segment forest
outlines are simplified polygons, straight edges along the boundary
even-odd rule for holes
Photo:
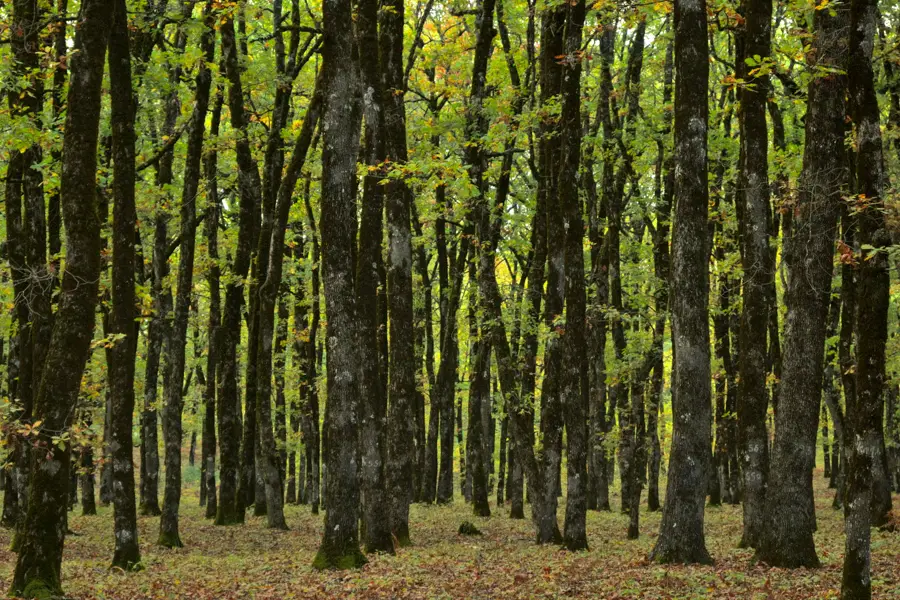
[[[0,5],[0,199],[0,584],[10,597],[46,599],[519,598],[899,598],[900,574],[900,2],[881,0],[4,0]]]

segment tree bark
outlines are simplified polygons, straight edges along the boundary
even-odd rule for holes
[[[770,216],[768,171],[768,133],[766,119],[766,105],[769,87],[768,76],[764,74],[753,75],[745,60],[767,60],[770,54],[772,5],[770,0],[744,0],[742,10],[746,26],[741,35],[737,63],[737,77],[751,83],[739,90],[741,108],[739,115],[742,148],[739,169],[738,202],[742,202],[741,222],[743,283],[740,343],[738,419],[741,466],[743,481],[743,522],[742,547],[759,547],[765,525],[768,470],[768,436],[766,426],[768,403],[767,376],[767,328],[770,311],[768,289],[774,278],[769,247]]]
[[[666,497],[659,537],[651,555],[653,561],[665,563],[711,563],[712,559],[706,549],[703,528],[706,481],[708,476],[711,441],[711,410],[708,296],[709,283],[708,270],[709,246],[706,233],[709,195],[707,178],[708,60],[706,6],[701,0],[676,0],[675,9],[675,188],[675,216],[672,238],[672,334],[674,359],[672,379],[673,435]]]
[[[28,510],[22,526],[22,536],[10,594],[32,597],[62,595],[60,571],[66,526],[71,448],[54,448],[51,432],[65,431],[70,424],[93,334],[101,263],[100,224],[97,214],[96,184],[97,150],[103,71],[113,12],[112,1],[84,0],[76,27],[75,52],[70,60],[71,76],[62,157],[61,200],[66,230],[66,268],[63,278],[59,304],[41,381],[34,403],[34,416],[43,422],[37,441],[49,451],[32,454]]]
[[[132,88],[129,41],[125,0],[115,0],[113,25],[109,43],[109,68],[112,111],[111,121],[114,169],[113,190],[114,201],[112,236],[113,263],[112,268],[112,308],[109,334],[122,337],[109,350],[110,426],[110,449],[114,512],[115,549],[112,565],[127,571],[137,567],[140,562],[134,488],[132,425],[134,403],[135,355],[137,344],[135,281],[136,265],[135,241],[136,225],[135,190],[135,99]]]
[[[388,489],[391,500],[390,513],[391,532],[401,546],[410,544],[409,506],[413,499],[414,450],[417,394],[413,318],[413,306],[411,206],[414,201],[411,189],[403,179],[392,178],[385,187],[388,240],[387,293],[389,322],[388,403],[388,443],[387,447]],[[407,161],[406,118],[404,103],[403,39],[405,9],[403,0],[391,0],[382,7],[380,39],[380,56],[382,69],[385,148],[386,159],[401,169]]]
[[[564,546],[571,551],[588,549],[586,529],[587,489],[588,426],[587,345],[585,336],[586,310],[585,272],[583,254],[584,227],[582,217],[582,206],[578,191],[578,172],[581,161],[581,56],[582,30],[585,18],[585,1],[567,3],[565,10],[565,23],[564,52],[567,58],[562,75],[561,94],[562,108],[560,130],[563,139],[558,182],[558,201],[561,207],[565,236],[565,331],[563,337],[565,363],[560,395],[566,412],[565,418],[567,435],[567,497],[564,527]]]
[[[768,520],[765,537],[757,553],[758,558],[773,566],[793,568],[819,566],[812,537],[816,519],[812,511],[812,482],[823,371],[823,357],[835,235],[840,206],[841,186],[845,180],[844,153],[845,78],[837,73],[811,80],[808,90],[808,112],[805,120],[807,141],[797,203],[792,214],[791,234],[785,241],[784,259],[789,277],[785,297],[787,307],[783,371],[775,420],[775,433],[767,495]],[[833,16],[829,11],[815,11],[816,35],[809,58],[820,68],[841,69],[847,52],[846,30],[847,24],[846,11],[839,8]]]
[[[877,508],[876,498],[888,475],[883,471],[884,446],[883,429],[884,393],[890,288],[889,264],[886,249],[892,243],[886,225],[883,193],[886,185],[879,109],[872,64],[872,53],[876,23],[877,3],[870,0],[853,0],[850,5],[850,29],[848,79],[849,108],[855,131],[857,152],[855,168],[859,194],[857,200],[859,231],[862,252],[859,262],[859,303],[856,310],[857,385],[855,402],[847,404],[847,422],[850,434],[845,447],[849,452],[845,512],[846,539],[841,592],[841,600],[866,600],[871,598],[870,545],[870,528],[886,518]],[[890,510],[890,487],[886,489],[888,510]]]
[[[305,428],[304,444],[306,452],[306,495],[313,514],[318,514],[320,501],[320,453],[321,443],[320,434],[319,403],[317,385],[320,352],[317,349],[317,338],[320,316],[320,286],[319,267],[321,256],[318,233],[309,198],[309,179],[304,198],[309,229],[312,237],[311,252],[311,296],[310,309],[311,317],[308,326],[308,340],[306,344],[302,372],[303,384],[302,388],[306,405],[304,410]]]
[[[359,331],[354,283],[354,250],[357,224],[354,186],[361,116],[358,56],[353,51],[352,9],[350,0],[326,0],[323,4],[323,84],[326,91],[325,110],[323,114],[322,197],[321,234],[325,244],[323,250],[324,281],[327,324],[327,380],[328,400],[325,418],[326,436],[326,513],[323,540],[313,563],[314,568],[355,568],[366,562],[359,548],[358,522],[359,496],[357,465],[359,398],[358,351]]]
[[[218,509],[216,482],[216,412],[217,401],[216,386],[218,366],[217,356],[221,321],[220,272],[218,246],[218,231],[221,207],[218,195],[217,161],[217,152],[213,146],[206,154],[204,167],[207,189],[207,211],[205,226],[209,264],[207,274],[207,283],[210,295],[207,333],[207,362],[206,385],[203,393],[204,407],[203,435],[201,452],[204,472],[201,484],[206,490],[206,519],[215,519]],[[210,124],[210,139],[218,138],[222,107],[224,99],[220,89],[216,97]]]
[[[203,58],[198,67],[193,111],[189,127],[180,211],[180,245],[177,289],[170,342],[165,357],[171,376],[165,387],[165,402],[163,414],[166,471],[164,497],[158,543],[166,547],[182,547],[178,521],[181,496],[181,462],[183,397],[182,386],[184,379],[188,319],[192,294],[195,247],[195,232],[196,202],[201,174],[202,153],[206,116],[209,102],[212,76],[208,66],[214,59],[214,36],[212,4],[208,3],[204,10],[205,29],[200,40]]]
[[[265,218],[270,222],[263,224],[262,235],[270,235],[266,277],[259,289],[259,353],[257,359],[257,404],[262,464],[256,466],[262,470],[265,480],[268,527],[287,530],[283,512],[283,487],[271,421],[272,370],[275,306],[282,282],[285,238],[289,210],[292,203],[296,184],[302,171],[319,117],[321,94],[317,87],[309,107],[289,165],[279,188],[274,214]]]
[[[361,405],[360,452],[362,462],[360,470],[361,500],[364,525],[363,542],[366,552],[393,553],[385,464],[386,458],[386,418],[387,398],[383,395],[380,350],[380,303],[384,297],[379,292],[380,274],[383,269],[383,224],[385,177],[384,100],[382,62],[379,50],[378,19],[378,1],[368,0],[360,4],[357,33],[363,89],[363,112],[365,120],[363,153],[368,167],[363,186],[356,279],[357,306],[362,349],[360,369]]]
[[[242,496],[240,468],[241,414],[238,386],[238,362],[236,354],[241,335],[241,311],[244,301],[244,281],[250,269],[252,243],[255,238],[254,219],[260,196],[261,185],[257,168],[253,161],[246,129],[247,120],[243,107],[243,90],[239,71],[233,19],[228,19],[220,26],[223,58],[229,83],[227,100],[231,117],[231,125],[239,133],[235,146],[238,169],[239,201],[239,223],[238,242],[231,268],[232,277],[227,285],[220,335],[217,341],[218,413],[219,436],[221,441],[220,494],[216,524],[223,525],[243,522],[246,505]],[[251,418],[251,410],[248,406],[247,419]]]

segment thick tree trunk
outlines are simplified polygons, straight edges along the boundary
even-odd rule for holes
[[[365,558],[359,550],[358,522],[359,496],[357,465],[359,399],[359,332],[354,281],[354,251],[357,224],[354,186],[361,117],[358,59],[353,50],[352,9],[350,0],[326,0],[323,4],[323,84],[327,94],[323,119],[322,186],[322,226],[324,280],[327,323],[327,380],[328,400],[325,417],[326,434],[329,441],[326,445],[326,513],[323,540],[313,563],[314,568],[353,568],[364,564]]]
[[[672,238],[672,311],[673,371],[672,379],[673,437],[666,497],[659,537],[651,555],[652,560],[665,563],[711,563],[703,533],[705,492],[708,474],[711,442],[710,426],[711,414],[708,295],[709,285],[708,269],[709,247],[706,234],[709,195],[707,177],[708,63],[706,3],[698,0],[675,0],[675,162],[675,216]]]
[[[785,297],[787,308],[783,371],[775,420],[775,438],[771,460],[767,504],[768,521],[765,536],[757,553],[758,558],[772,566],[787,567],[813,567],[819,564],[813,541],[815,525],[812,500],[812,482],[823,369],[824,347],[836,226],[840,208],[841,186],[845,180],[844,151],[845,77],[837,73],[828,77],[816,78],[809,82],[804,165],[799,188],[798,203],[792,216],[791,234],[785,241],[784,259],[789,277]],[[842,69],[847,50],[846,33],[846,11],[838,8],[836,13],[815,11],[816,36],[809,56],[820,68]]]
[[[135,189],[135,100],[132,88],[129,41],[125,0],[115,0],[113,24],[109,45],[109,67],[112,108],[111,123],[114,168],[113,191],[114,198],[112,240],[113,261],[112,270],[112,308],[109,334],[123,336],[109,351],[110,425],[110,449],[114,515],[115,549],[112,565],[127,571],[138,566],[140,561],[135,501],[132,437],[132,423],[134,407],[135,359],[138,331],[134,323],[137,315],[135,291],[136,255],[134,246],[136,226]]]
[[[855,402],[847,404],[849,465],[845,507],[845,524],[846,538],[841,595],[842,600],[866,600],[871,598],[870,527],[886,517],[877,508],[876,498],[887,476],[883,471],[884,443],[882,427],[890,283],[888,256],[885,251],[891,242],[885,219],[883,194],[886,183],[878,101],[875,88],[872,60],[877,4],[871,0],[853,0],[850,5],[850,53],[848,73],[848,93],[850,113],[855,129],[857,150],[855,170],[861,206],[858,215],[860,244],[863,251],[859,261],[859,297],[864,300],[858,304],[856,312],[857,385]],[[890,488],[886,491],[888,511],[890,509]]]
[[[66,228],[66,268],[63,278],[59,304],[42,378],[34,403],[34,416],[44,423],[37,437],[49,448],[53,448],[52,432],[65,431],[70,425],[93,332],[101,263],[100,224],[97,214],[96,183],[96,163],[103,71],[113,12],[112,1],[84,0],[76,27],[75,52],[70,60],[71,76],[62,158],[61,200]],[[29,597],[62,595],[60,572],[66,526],[70,461],[70,447],[33,455],[28,508],[21,530],[22,535],[10,593]]]
[[[543,503],[547,512],[555,516],[561,482],[560,477],[564,416],[560,395],[561,377],[564,362],[562,337],[557,320],[563,316],[565,297],[565,243],[551,243],[565,238],[562,210],[555,198],[558,182],[561,151],[561,138],[556,134],[556,124],[550,119],[543,123],[539,157],[542,189],[537,190],[539,195],[543,193],[548,242],[547,251],[546,293],[543,316],[545,324],[552,333],[546,339],[544,354],[545,374],[541,391],[541,414],[540,424],[543,446],[542,467],[545,499],[539,501],[532,496],[532,503]],[[548,105],[560,94],[563,68],[556,58],[564,53],[565,10],[547,10],[543,15],[541,29],[541,104]]]

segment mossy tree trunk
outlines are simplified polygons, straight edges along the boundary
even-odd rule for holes
[[[61,200],[66,230],[66,268],[62,281],[59,304],[42,378],[35,400],[34,413],[43,423],[38,436],[39,450],[31,455],[32,471],[28,510],[22,526],[22,536],[11,588],[11,594],[24,596],[61,595],[60,569],[66,528],[70,461],[70,447],[57,448],[51,438],[65,431],[70,425],[94,329],[101,261],[100,224],[97,211],[96,184],[97,151],[103,72],[113,13],[112,0],[84,0],[76,27],[75,52],[70,60],[71,76],[62,157]]]

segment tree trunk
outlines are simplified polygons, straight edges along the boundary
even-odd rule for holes
[[[388,442],[387,447],[388,489],[391,500],[390,513],[391,532],[401,546],[410,544],[409,506],[412,501],[417,391],[413,320],[413,306],[411,206],[414,201],[411,189],[403,179],[391,179],[385,187],[388,239],[387,296],[389,320],[388,407]],[[407,161],[406,120],[403,92],[405,88],[403,50],[405,8],[403,0],[391,0],[382,7],[380,42],[380,56],[382,69],[385,149],[387,160],[401,168]]]
[[[766,60],[770,54],[772,5],[770,0],[744,0],[743,11],[746,24],[739,41],[736,64],[738,78],[753,82],[739,90],[741,109],[739,113],[741,148],[737,202],[742,203],[738,213],[742,218],[740,225],[742,252],[743,284],[740,344],[738,420],[743,495],[743,530],[741,546],[757,548],[762,538],[765,525],[768,466],[768,441],[766,417],[768,407],[767,372],[767,328],[770,311],[768,289],[774,276],[771,266],[769,246],[769,229],[768,134],[766,119],[766,105],[769,87],[767,74],[752,75],[744,59]]]
[[[853,0],[850,5],[850,35],[848,81],[849,107],[855,130],[857,152],[855,169],[859,192],[858,208],[859,238],[863,251],[858,264],[859,297],[864,300],[857,305],[856,315],[857,385],[855,402],[847,404],[849,465],[845,507],[845,524],[846,538],[841,595],[842,600],[866,600],[871,598],[870,547],[870,527],[885,518],[876,507],[876,500],[887,474],[878,472],[883,469],[884,443],[882,427],[890,286],[889,265],[886,250],[891,242],[885,219],[883,194],[885,186],[884,162],[879,109],[871,60],[874,40],[877,3],[870,0]],[[890,510],[890,488],[887,488],[887,509]]]
[[[659,422],[662,411],[661,399],[664,385],[664,344],[665,326],[669,309],[669,283],[671,272],[669,248],[671,215],[674,191],[674,154],[665,152],[665,139],[671,135],[672,112],[667,110],[662,138],[657,140],[658,156],[657,196],[658,201],[656,228],[654,232],[654,268],[659,287],[656,296],[657,319],[654,334],[655,351],[651,382],[648,419],[647,425],[650,445],[650,457],[648,477],[648,509],[652,512],[660,510],[659,489],[659,474],[662,454],[659,433]],[[673,75],[674,46],[670,41],[665,50],[663,101],[667,105],[671,102]]]
[[[309,198],[309,179],[307,179],[304,201],[312,239],[311,252],[311,315],[302,372],[304,397],[306,404],[304,411],[306,437],[304,443],[306,451],[306,495],[313,514],[318,514],[320,501],[320,434],[319,403],[317,387],[318,369],[318,359],[322,355],[317,349],[317,338],[320,314],[320,291],[319,262],[321,258],[318,234]]]
[[[60,300],[41,382],[34,403],[34,417],[44,422],[37,439],[53,449],[52,432],[65,431],[70,424],[93,334],[101,263],[100,248],[100,223],[97,217],[96,180],[96,163],[103,71],[113,12],[111,1],[84,0],[76,27],[75,52],[70,60],[71,75],[62,157],[61,201],[66,228],[67,260],[60,293]],[[22,537],[10,591],[12,595],[45,596],[62,595],[60,572],[66,526],[71,448],[67,447],[50,452],[33,454],[28,509],[21,529]]]
[[[585,14],[585,1],[580,0],[565,6],[565,23],[564,52],[568,59],[563,69],[561,89],[562,108],[560,130],[563,138],[558,183],[559,200],[565,232],[565,279],[566,323],[563,338],[565,363],[561,388],[561,397],[566,413],[565,417],[567,436],[567,497],[564,527],[564,544],[569,551],[586,550],[588,546],[586,533],[588,438],[588,408],[586,318],[586,294],[584,282],[585,271],[583,253],[584,227],[582,217],[582,206],[578,191],[578,173],[581,160],[581,57],[580,52]]]
[[[672,254],[673,426],[673,436],[666,497],[659,537],[651,555],[652,560],[664,563],[710,563],[703,531],[705,492],[709,466],[711,408],[708,309],[708,270],[709,246],[706,233],[709,195],[707,179],[708,63],[706,3],[695,0],[675,0],[675,157],[676,165],[674,195],[676,201],[672,243]]]
[[[261,453],[262,464],[257,464],[265,479],[267,521],[270,528],[287,529],[283,511],[283,485],[272,427],[271,407],[273,346],[275,307],[282,280],[285,238],[288,216],[296,184],[303,168],[312,139],[314,130],[318,123],[321,99],[317,84],[317,90],[307,110],[306,117],[288,167],[278,191],[277,202],[272,215],[265,216],[261,235],[269,235],[269,249],[265,280],[259,288],[259,353],[257,359],[257,407],[259,426],[258,431]]]
[[[227,285],[223,315],[217,347],[218,422],[220,441],[220,496],[216,524],[223,525],[244,522],[245,500],[239,496],[241,427],[236,350],[241,336],[241,311],[244,300],[244,282],[250,267],[252,242],[255,238],[254,218],[261,187],[258,171],[253,161],[246,129],[246,116],[243,109],[243,90],[238,71],[238,62],[233,20],[229,19],[220,26],[223,58],[229,83],[228,102],[232,126],[239,134],[235,147],[238,169],[239,197],[239,223],[238,242],[231,268],[232,277]],[[251,417],[248,407],[247,419]]]
[[[123,336],[109,351],[110,425],[110,448],[114,514],[115,549],[112,565],[128,571],[140,564],[134,488],[132,429],[134,402],[135,355],[137,343],[135,281],[136,254],[134,245],[136,226],[135,187],[135,99],[132,88],[129,41],[125,0],[115,0],[113,25],[109,43],[109,65],[112,108],[111,123],[114,167],[113,192],[114,198],[112,240],[113,261],[112,272],[112,308],[109,334]]]
[[[207,282],[210,297],[207,342],[207,362],[206,385],[203,393],[205,410],[203,423],[202,460],[204,475],[201,484],[206,490],[206,519],[215,519],[218,509],[216,482],[216,407],[217,403],[216,386],[218,365],[217,356],[221,318],[220,275],[218,244],[218,230],[221,210],[218,194],[217,161],[217,152],[214,147],[207,152],[204,165],[207,190],[207,212],[205,223],[209,264],[207,275]],[[217,94],[213,110],[210,127],[210,140],[218,138],[222,107],[224,99],[220,90]]]
[[[359,549],[358,521],[359,499],[357,465],[359,398],[359,330],[354,283],[354,249],[357,226],[354,185],[361,116],[358,57],[353,51],[352,9],[350,0],[326,0],[323,4],[323,84],[327,93],[323,118],[322,184],[322,226],[324,280],[327,323],[327,380],[328,400],[325,417],[326,434],[329,441],[326,445],[326,513],[323,540],[313,563],[314,568],[355,568],[366,561]]]
[[[783,371],[775,420],[775,438],[770,466],[766,534],[756,555],[764,562],[777,567],[812,567],[820,565],[814,547],[815,516],[812,511],[812,477],[823,372],[823,359],[835,233],[844,174],[844,110],[845,78],[838,73],[826,78],[815,78],[809,83],[806,123],[806,145],[797,205],[792,216],[791,236],[785,240],[784,259],[789,276],[785,297],[787,309]],[[815,11],[816,36],[810,58],[815,59],[819,68],[842,68],[847,49],[846,36],[846,11],[838,8],[834,16],[827,11]]]
[[[359,6],[358,39],[363,89],[363,111],[365,122],[363,153],[369,170],[364,178],[359,236],[358,259],[356,266],[356,297],[362,349],[360,353],[361,420],[360,431],[360,479],[365,552],[393,553],[389,507],[386,484],[386,415],[387,399],[383,393],[380,350],[380,303],[385,298],[379,292],[380,274],[383,269],[383,223],[385,179],[384,96],[378,34],[378,1],[367,0]]]
[[[211,13],[212,5],[208,3],[204,11],[205,29],[202,35],[201,48],[204,58],[196,77],[195,103],[189,127],[180,214],[180,246],[177,290],[170,342],[165,358],[170,370],[170,380],[165,384],[164,426],[166,474],[164,498],[158,543],[166,547],[181,547],[178,520],[181,495],[181,462],[183,398],[182,387],[184,377],[188,319],[192,295],[195,243],[196,199],[200,181],[204,132],[212,78],[208,65],[214,61],[214,32]]]

